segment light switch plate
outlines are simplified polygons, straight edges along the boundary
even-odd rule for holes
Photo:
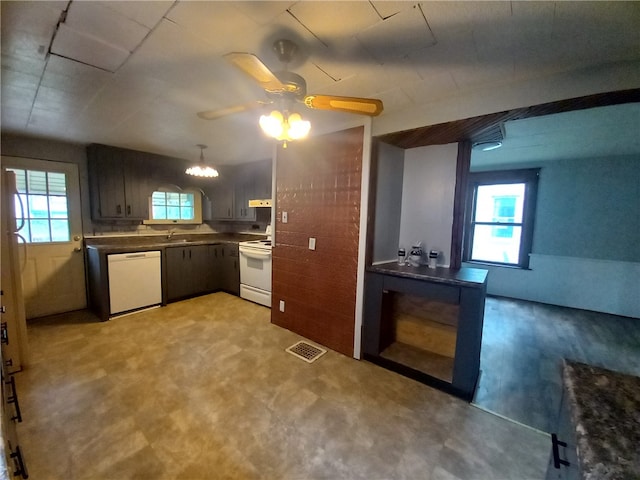
[[[310,237],[309,240],[309,249],[311,250],[315,250],[316,248],[316,238]]]
[[[284,300],[280,300],[279,303],[279,308],[280,312],[284,312],[285,310],[285,302]]]
[[[282,214],[282,223],[287,223],[288,221],[288,216],[287,212],[283,211]]]

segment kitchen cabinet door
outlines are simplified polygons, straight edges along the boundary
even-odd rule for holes
[[[239,295],[240,289],[240,274],[239,269],[238,246],[237,244],[228,244],[223,246],[222,252],[221,273],[222,277],[221,282],[221,289],[227,292],[235,295]]]
[[[151,190],[148,180],[149,166],[144,153],[100,145],[90,145],[87,149],[92,216],[93,220],[112,219],[118,219],[141,220],[148,219],[148,198],[151,194]]]
[[[205,275],[205,279],[207,287],[207,291],[211,292],[219,290],[221,288],[222,276],[222,245],[215,244],[213,245],[208,245],[207,258],[207,270]]]
[[[124,195],[125,201],[125,217],[131,219],[138,219],[143,220],[149,218],[149,198],[152,192],[150,186],[149,177],[150,165],[146,158],[144,153],[131,151],[126,151],[122,158],[123,166]]]
[[[209,283],[208,279],[209,269],[209,245],[197,245],[189,248],[187,254],[186,260],[191,277],[191,290],[187,295],[197,295],[209,291]]]
[[[235,209],[234,218],[238,220],[255,221],[256,217],[256,213],[255,208],[248,206],[249,200],[253,198],[255,179],[249,169],[243,166],[240,170],[236,180],[234,196],[234,201]]]
[[[226,183],[215,186],[211,193],[212,211],[212,219],[216,220],[228,220],[233,219],[234,211],[234,189],[232,184]]]
[[[167,301],[172,301],[186,297],[190,295],[193,289],[193,278],[190,271],[189,253],[190,247],[168,247],[166,250],[167,299]]]

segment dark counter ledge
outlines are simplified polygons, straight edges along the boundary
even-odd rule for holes
[[[564,381],[573,423],[576,430],[577,452],[584,480],[605,479],[609,480],[640,479],[640,377],[625,374],[581,363],[565,360],[563,372]]]
[[[138,251],[185,245],[194,245],[224,243],[237,243],[243,241],[248,241],[266,238],[265,235],[253,234],[217,233],[213,234],[175,234],[169,240],[166,235],[141,235],[85,238],[85,244],[87,248],[99,250],[104,253],[126,253],[133,250]]]
[[[401,266],[394,262],[387,263],[368,266],[366,271],[383,274],[419,280],[425,280],[430,282],[458,286],[484,288],[487,279],[488,271],[483,269],[471,268],[452,269],[443,267],[431,268],[424,266],[415,267],[409,266]]]

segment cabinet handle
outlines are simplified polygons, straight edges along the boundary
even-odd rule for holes
[[[118,204],[116,207],[116,212],[118,215],[122,214],[122,209],[121,205]]]
[[[6,385],[10,386],[10,391],[7,395],[7,403],[14,404],[15,411],[15,415],[10,419],[21,423],[22,421],[21,411],[20,409],[15,382],[15,379],[13,375],[9,376],[9,381],[5,381]]]
[[[229,218],[231,216],[231,212],[229,207],[228,209],[228,214]]]
[[[29,477],[25,462],[23,457],[19,446],[16,446],[15,451],[11,452],[10,456],[14,461],[16,469],[13,473],[14,477],[20,475],[23,479],[27,479]]]
[[[561,465],[570,466],[570,462],[564,459],[560,458],[559,450],[559,446],[565,447],[567,446],[566,442],[560,441],[555,433],[551,433],[552,445],[552,451],[554,464],[554,468],[560,469]]]
[[[6,322],[2,322],[1,324],[0,322],[0,343],[7,345],[9,344],[8,332],[7,328],[7,324]]]
[[[131,215],[132,210],[130,205],[127,205],[127,215]]]
[[[192,252],[189,248],[189,259],[193,258],[192,257]]]

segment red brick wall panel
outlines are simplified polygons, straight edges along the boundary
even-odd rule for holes
[[[273,299],[272,322],[349,356],[353,354],[356,296],[357,262],[359,234],[363,135],[363,127],[343,131],[288,144],[287,149],[279,149],[277,167],[277,198],[276,245],[273,250]],[[309,237],[316,238],[316,251],[308,250]],[[285,312],[279,312],[279,300],[285,300]],[[288,224],[280,221],[285,210],[288,215]]]

